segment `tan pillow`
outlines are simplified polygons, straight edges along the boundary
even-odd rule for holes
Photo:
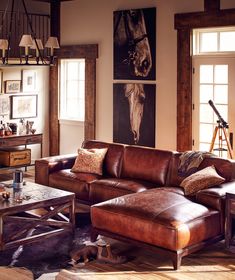
[[[187,177],[181,182],[180,186],[184,188],[185,195],[192,195],[196,193],[197,191],[223,183],[225,179],[219,175],[216,171],[214,166],[209,166]]]
[[[82,149],[78,149],[78,155],[73,166],[71,170],[73,172],[78,172],[91,173],[95,174],[102,175],[103,167],[103,162],[108,149],[107,148],[99,149],[84,149],[80,148]]]

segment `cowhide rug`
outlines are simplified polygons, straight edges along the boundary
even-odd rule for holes
[[[70,261],[71,259],[69,253],[72,249],[77,248],[82,248],[85,242],[90,240],[90,224],[86,223],[77,228],[76,228],[74,237],[69,234],[64,234],[59,236],[53,237],[29,244],[22,246],[17,247],[13,249],[8,250],[0,251],[0,266],[24,267],[32,271],[35,279],[39,278],[43,274],[47,273],[58,272],[62,269],[71,267]],[[12,226],[20,226],[18,225],[7,225],[6,232],[10,232]],[[41,233],[44,229],[40,229]],[[37,229],[35,231],[39,230]]]

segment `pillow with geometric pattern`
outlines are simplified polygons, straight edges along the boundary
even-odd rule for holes
[[[194,173],[183,180],[180,185],[184,190],[185,195],[192,195],[196,194],[199,190],[205,189],[222,183],[226,180],[218,174],[214,166],[209,166],[199,171]]]
[[[80,148],[82,149],[78,149],[78,155],[73,166],[71,170],[71,172],[78,172],[91,173],[95,174],[102,175],[103,171],[103,162],[108,149],[107,148],[99,149],[86,149]]]

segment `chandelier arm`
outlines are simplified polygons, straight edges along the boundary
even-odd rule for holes
[[[33,29],[31,20],[28,13],[25,3],[25,2],[26,1],[22,0],[22,2],[25,12],[28,22],[28,24],[29,24],[32,35],[35,42],[36,47],[39,53],[39,56],[41,60],[42,64],[45,64],[45,62],[42,55],[41,50],[39,48],[36,38],[36,34]]]

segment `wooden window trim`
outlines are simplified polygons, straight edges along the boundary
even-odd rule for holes
[[[95,129],[96,87],[96,60],[98,57],[98,44],[90,44],[88,45],[74,45],[62,46],[56,53],[58,62],[56,66],[50,67],[49,95],[49,155],[57,155],[60,153],[59,148],[60,141],[59,118],[59,75],[60,59],[77,59],[81,58],[85,59],[85,112],[84,135],[85,140],[91,139],[95,139]]]

